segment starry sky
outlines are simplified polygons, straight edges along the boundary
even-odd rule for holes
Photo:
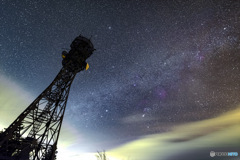
[[[46,1],[18,0],[12,1],[0,0],[0,74],[4,83],[10,83],[8,89],[0,90],[2,96],[8,90],[16,91],[16,86],[22,88],[15,93],[27,92],[24,103],[28,104],[36,97],[50,84],[61,68],[61,51],[70,49],[70,45],[73,39],[80,34],[91,39],[96,51],[87,61],[90,66],[89,70],[80,73],[76,76],[71,88],[64,120],[63,134],[60,139],[68,141],[70,148],[78,148],[84,152],[94,152],[98,150],[107,150],[138,139],[143,136],[168,132],[180,124],[190,123],[218,117],[220,115],[236,109],[240,102],[240,0],[171,0],[167,1],[151,0],[114,1],[106,0],[99,1],[93,0],[58,0]],[[16,115],[21,113],[28,106],[22,105]],[[73,140],[67,133],[71,131],[75,135]],[[12,99],[11,94],[5,99]]]

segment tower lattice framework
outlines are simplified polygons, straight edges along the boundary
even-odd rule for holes
[[[0,159],[13,160],[24,160],[28,159],[33,160],[51,160],[56,159],[56,154],[57,144],[62,123],[65,111],[71,85],[73,81],[76,74],[81,71],[89,67],[85,60],[90,57],[94,50],[95,50],[90,40],[80,35],[72,42],[70,52],[64,51],[63,50],[62,57],[63,58],[62,63],[63,67],[50,85],[27,107],[18,117],[5,131],[0,133]]]

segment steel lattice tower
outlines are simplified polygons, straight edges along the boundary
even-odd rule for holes
[[[72,42],[70,52],[64,51],[63,50],[62,57],[63,58],[62,63],[63,67],[50,85],[27,107],[18,117],[5,131],[0,133],[0,159],[13,160],[24,160],[28,159],[33,160],[51,160],[56,159],[56,154],[57,144],[66,106],[70,88],[76,74],[81,71],[89,67],[85,60],[92,55],[93,51],[95,50],[90,40],[80,35]]]

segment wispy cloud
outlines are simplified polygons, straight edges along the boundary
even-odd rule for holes
[[[109,155],[118,159],[125,159],[136,160],[134,159],[143,160],[169,160],[176,159],[181,159],[192,156],[191,154],[194,153],[198,154],[202,159],[206,159],[210,158],[209,153],[211,150],[224,149],[227,151],[232,151],[230,150],[236,148],[240,149],[239,138],[240,140],[240,106],[238,108],[215,118],[180,125],[173,129],[172,131],[160,134],[151,135],[143,137],[140,139],[126,144],[119,147],[108,152]]]
[[[11,81],[10,79],[5,77],[4,75],[0,74],[0,116],[1,120],[0,121],[0,125],[1,129],[4,127],[6,127],[15,120],[20,113],[24,110],[33,99],[33,97],[16,83],[16,82]]]
[[[122,123],[125,123],[130,124],[135,123],[133,124],[138,123],[149,122],[155,120],[155,119],[154,117],[150,117],[145,114],[133,114],[135,115],[130,115],[126,117],[122,118]]]

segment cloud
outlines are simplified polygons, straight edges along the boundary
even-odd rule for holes
[[[118,160],[122,159],[141,160],[159,160],[186,159],[195,155],[195,157],[189,159],[207,159],[208,159],[211,150],[219,151],[217,150],[226,151],[235,151],[240,149],[240,143],[239,145],[240,137],[240,107],[235,109],[217,117],[211,119],[195,122],[180,125],[173,129],[172,131],[160,134],[151,135],[143,137],[140,139],[126,144],[112,150],[107,153]]]
[[[0,125],[0,129],[3,129],[3,127],[8,127],[17,117],[28,105],[33,99],[33,96],[31,95],[22,88],[16,83],[5,77],[4,75],[0,74],[0,119],[1,117]]]
[[[132,124],[132,123],[136,124],[137,123],[149,122],[155,120],[155,118],[146,116],[146,114],[133,114],[135,115],[130,115],[126,117],[125,116],[122,120],[122,123]]]
[[[177,133],[179,134],[179,136],[178,138],[170,140],[170,141],[175,142],[180,142],[193,140],[201,137],[220,132],[230,129],[231,131],[231,127],[236,127],[236,128],[240,127],[240,107],[238,108],[220,116],[219,117],[201,121],[197,122],[187,123],[189,124],[179,126],[175,128],[174,132]],[[179,133],[183,133],[181,136]]]

